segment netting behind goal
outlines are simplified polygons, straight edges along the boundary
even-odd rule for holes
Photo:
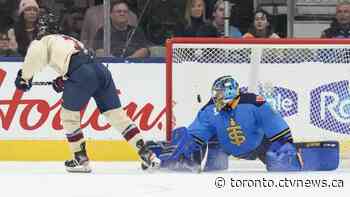
[[[286,119],[290,126],[295,139],[301,141],[340,140],[342,145],[342,156],[350,155],[350,148],[345,148],[350,140],[350,90],[349,86],[350,72],[350,41],[346,40],[306,39],[288,39],[260,40],[250,39],[246,40],[223,38],[176,38],[168,41],[167,46],[167,64],[166,75],[167,89],[166,96],[168,109],[167,114],[167,135],[169,140],[172,128],[176,126],[188,126],[194,119],[199,109],[209,101],[211,85],[216,78],[225,75],[232,75],[240,84],[242,92],[248,91],[263,95],[276,111],[280,113]]]

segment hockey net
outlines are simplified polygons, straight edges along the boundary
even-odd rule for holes
[[[224,75],[232,75],[239,83],[243,92],[253,92],[264,96],[274,109],[282,115],[290,125],[295,140],[299,142],[307,141],[338,140],[341,144],[341,151],[342,157],[350,157],[350,151],[350,89],[349,83],[350,75],[350,40],[304,39],[241,39],[219,38],[174,38],[167,41],[166,94],[167,106],[173,106],[167,108],[167,138],[171,139],[171,131],[174,127],[187,126],[193,121],[198,111],[210,98],[212,84],[215,79]]]

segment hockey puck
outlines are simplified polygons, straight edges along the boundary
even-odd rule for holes
[[[201,103],[202,99],[201,101],[201,97],[200,94],[197,94],[197,102],[200,103]]]

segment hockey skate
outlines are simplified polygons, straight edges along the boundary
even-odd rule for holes
[[[138,153],[142,161],[141,166],[142,170],[158,169],[160,168],[161,161],[160,160],[155,153],[154,153],[149,149],[148,145],[143,142],[143,140],[140,140],[137,144],[137,146],[141,149],[139,149]]]
[[[74,158],[71,160],[66,160],[64,165],[65,165],[67,171],[69,172],[86,173],[90,173],[92,170],[89,164],[89,159],[86,152],[85,146],[85,142],[81,144],[82,150],[74,153]]]
[[[71,160],[66,160],[65,163],[66,170],[69,172],[86,173],[90,173],[92,171],[90,166],[89,164],[89,160],[80,160],[76,158],[75,158]]]
[[[144,170],[157,169],[161,168],[160,167],[161,162],[154,153],[149,153],[151,154],[147,156],[149,157],[143,157],[140,155],[142,159],[141,168]]]

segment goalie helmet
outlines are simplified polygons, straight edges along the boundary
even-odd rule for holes
[[[235,79],[228,75],[229,76],[223,76],[215,80],[215,81],[212,87],[212,98],[216,107],[217,111],[221,111],[224,107],[232,101],[239,96],[239,85]]]

